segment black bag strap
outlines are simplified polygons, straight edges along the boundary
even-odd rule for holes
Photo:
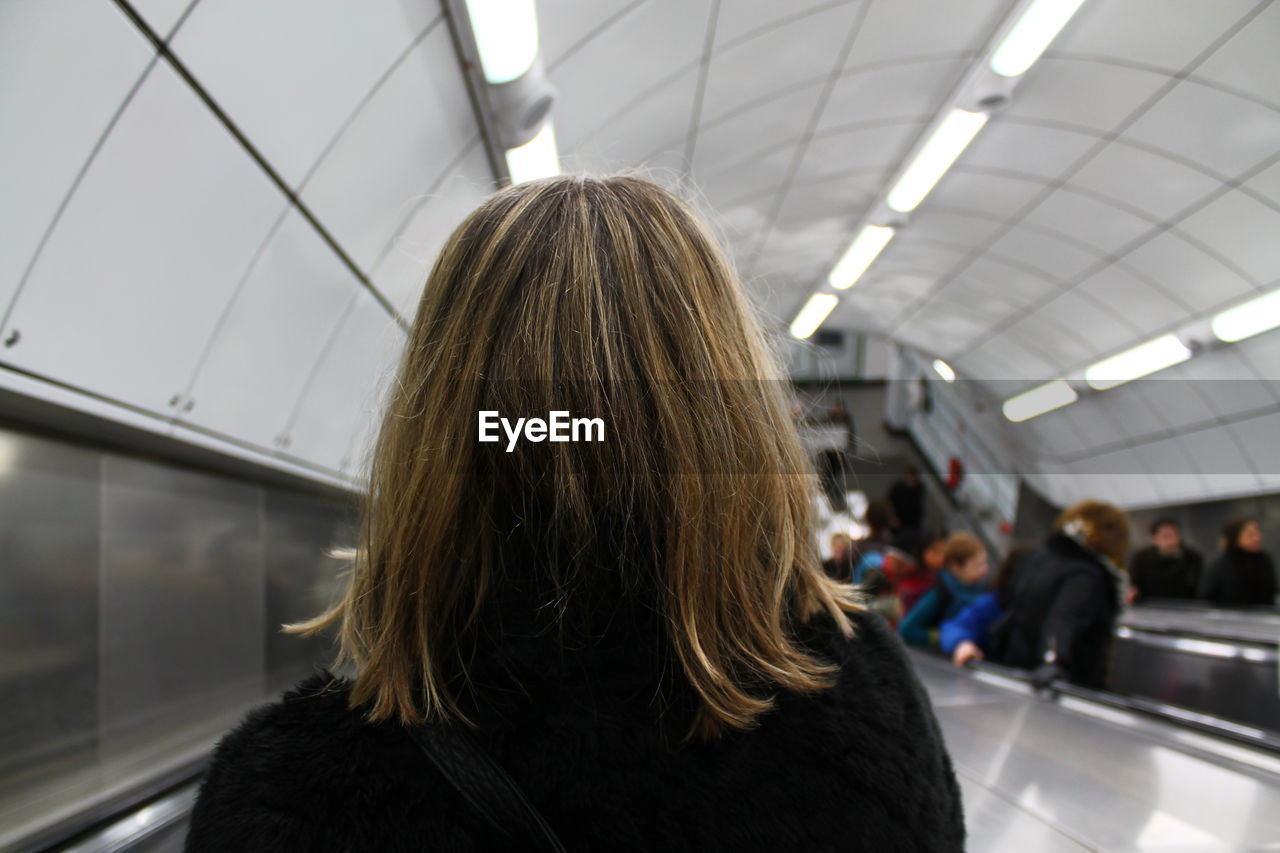
[[[522,844],[528,849],[565,853],[565,848],[546,821],[511,778],[465,729],[454,723],[437,722],[426,725],[406,728],[413,741],[469,805],[477,815],[503,835]]]

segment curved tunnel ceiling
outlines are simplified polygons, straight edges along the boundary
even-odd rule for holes
[[[367,443],[377,385],[396,356],[428,266],[450,228],[492,188],[493,176],[440,4],[426,0],[377,3],[223,0],[10,0],[0,7],[0,172],[6,183],[0,276],[6,385],[47,381],[92,399],[78,403],[195,441],[232,446],[319,473],[352,475]],[[1089,0],[828,321],[829,326],[876,334],[946,359],[968,379],[1028,384],[1055,377],[1280,285],[1280,6],[1267,0]],[[564,168],[606,171],[639,166],[694,195],[714,216],[759,307],[781,328],[846,249],[859,222],[1014,4],[1002,1],[844,0],[782,4],[763,0],[538,0],[543,63],[561,95],[554,117]],[[1166,417],[1144,434],[1120,417],[1112,429],[1063,425],[1084,417],[1085,408],[1035,421],[1020,437],[1028,466],[1068,465],[1072,456],[1183,436]],[[1280,434],[1275,382],[1253,382],[1248,401],[1207,392],[1197,429],[1216,429],[1243,456],[1256,452],[1251,435]],[[1280,379],[1275,331],[1174,368],[1169,375]],[[1280,485],[1254,470],[1251,490]]]

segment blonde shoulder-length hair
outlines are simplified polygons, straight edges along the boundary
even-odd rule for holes
[[[368,487],[349,586],[333,609],[286,630],[310,635],[337,623],[341,659],[356,664],[351,707],[367,706],[367,718],[414,724],[439,717],[468,721],[458,699],[475,654],[479,622],[502,579],[502,536],[522,523],[556,548],[537,570],[561,607],[601,572],[597,542],[614,541],[623,526],[629,549],[652,552],[650,582],[608,588],[645,591],[698,704],[688,739],[714,739],[730,728],[747,729],[773,706],[776,689],[811,692],[832,686],[838,668],[801,645],[795,627],[825,613],[846,637],[854,632],[848,614],[862,608],[853,588],[829,579],[819,566],[813,515],[814,475],[790,415],[788,387],[728,260],[688,203],[637,175],[607,177],[567,176],[510,186],[489,198],[452,233],[429,275],[371,457]],[[599,417],[606,423],[603,443],[479,443],[476,413],[496,410],[504,417],[542,417],[557,409]]]

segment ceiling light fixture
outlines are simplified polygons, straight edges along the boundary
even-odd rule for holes
[[[828,281],[835,289],[846,289],[852,286],[865,272],[895,235],[895,229],[890,226],[868,225],[861,231],[829,275]]]
[[[1096,390],[1108,389],[1186,361],[1192,357],[1192,351],[1174,334],[1166,334],[1091,365],[1085,371],[1086,382]]]
[[[1073,387],[1064,380],[1054,380],[1009,398],[1003,403],[1002,410],[1005,417],[1012,422],[1021,422],[1041,415],[1076,401],[1079,397]]]
[[[838,303],[839,299],[833,294],[817,293],[812,295],[793,321],[790,327],[790,334],[797,339],[805,339],[811,336],[827,318]]]
[[[1082,4],[1084,0],[1034,0],[1007,35],[992,56],[989,65],[992,71],[1003,77],[1017,77],[1026,72],[1038,59]]]
[[[524,145],[506,150],[506,161],[513,185],[540,178],[554,176],[560,174],[560,167],[556,140],[552,123],[548,121],[533,139]]]
[[[945,381],[951,383],[955,381],[956,375],[951,366],[946,362],[940,359],[933,359],[932,366],[936,374]]]
[[[915,210],[987,122],[989,116],[983,112],[973,112],[954,108],[939,125],[888,194],[886,202],[892,210],[903,213]]]
[[[1213,334],[1222,341],[1230,343],[1246,339],[1260,333],[1280,326],[1280,290],[1276,290],[1215,315],[1211,323]]]
[[[537,57],[539,45],[536,12],[534,0],[466,0],[467,11],[486,81],[491,84],[507,83],[520,77],[530,69]]]

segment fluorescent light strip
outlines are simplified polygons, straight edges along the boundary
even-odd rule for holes
[[[951,366],[941,359],[935,359],[932,363],[933,370],[946,382],[951,383],[955,381],[956,375]]]
[[[1211,327],[1214,335],[1224,342],[1236,342],[1275,328],[1280,327],[1280,289],[1217,314],[1213,319]]]
[[[1176,335],[1167,334],[1091,365],[1085,370],[1085,378],[1088,384],[1095,389],[1102,390],[1114,387],[1140,377],[1148,375],[1188,360],[1192,354],[1190,350]]]
[[[1041,415],[1076,401],[1078,396],[1074,389],[1064,380],[1054,380],[1005,400],[1002,409],[1004,416],[1012,422],[1021,422]]]
[[[990,61],[990,69],[1003,77],[1017,77],[1026,72],[1038,59],[1082,4],[1084,0],[1035,0],[1030,5],[994,53]]]
[[[909,212],[918,206],[986,123],[988,119],[987,113],[953,109],[941,123],[887,196],[886,202],[890,208],[898,212]]]
[[[882,251],[895,234],[895,228],[888,226],[867,225],[858,235],[828,276],[828,281],[835,289],[847,289],[857,282]]]
[[[790,327],[790,332],[796,339],[805,339],[811,336],[827,318],[838,303],[839,299],[833,294],[817,293],[812,295],[793,321]]]
[[[521,147],[506,150],[506,160],[512,184],[517,184],[536,179],[558,175],[560,171],[556,140],[552,124],[549,120],[534,138]]]
[[[537,56],[539,47],[536,12],[534,0],[466,0],[467,11],[486,81],[491,84],[501,84],[517,79],[529,70]]]

